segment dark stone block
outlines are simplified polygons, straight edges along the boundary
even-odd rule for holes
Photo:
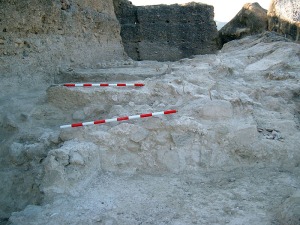
[[[135,60],[147,60],[172,61],[198,54],[204,54],[216,52],[218,48],[217,33],[216,25],[214,19],[213,7],[205,4],[191,3],[184,5],[162,5],[139,7],[131,5],[127,0],[114,0],[116,14],[121,24],[121,35],[126,53]]]
[[[233,40],[242,38],[246,36],[261,33],[267,30],[267,10],[263,9],[258,3],[246,3],[243,7],[234,18],[225,25],[219,32],[220,42],[221,47],[226,43]]]

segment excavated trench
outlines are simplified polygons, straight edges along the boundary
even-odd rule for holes
[[[128,82],[145,83],[144,87],[66,87],[54,85],[38,94],[24,92],[23,97],[13,97],[1,105],[1,110],[10,107],[16,109],[1,119],[2,131],[9,127],[16,127],[8,134],[12,137],[3,142],[2,148],[6,149],[1,161],[12,163],[8,169],[1,168],[2,189],[6,194],[2,199],[2,223],[17,224],[83,224],[249,224],[297,224],[299,199],[299,125],[294,113],[299,109],[298,95],[299,87],[299,61],[294,60],[299,52],[299,45],[285,41],[265,43],[260,41],[265,36],[255,36],[227,45],[220,54],[200,56],[171,63],[147,62],[135,62],[130,65],[98,69],[67,69],[61,77],[62,82],[85,81],[80,77],[89,77],[89,82],[101,82],[103,77],[107,83]],[[163,111],[170,109],[179,110],[176,114],[75,128],[59,129],[60,125]],[[270,79],[265,74],[283,75],[277,71],[278,63],[286,65],[284,79]],[[260,56],[266,49],[275,49],[268,55]],[[287,58],[273,52],[285,52]],[[241,49],[237,45],[251,46]],[[9,177],[14,177],[12,183]]]

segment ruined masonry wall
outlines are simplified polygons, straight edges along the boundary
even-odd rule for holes
[[[214,53],[218,49],[217,42],[217,30],[214,17],[213,7],[205,4],[191,3],[184,5],[162,5],[138,7],[125,0],[114,0],[116,14],[121,24],[121,35],[126,53],[134,60],[147,60],[170,61],[174,61],[194,55]]]

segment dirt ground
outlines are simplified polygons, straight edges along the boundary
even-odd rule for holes
[[[162,174],[158,175],[150,174],[121,175],[110,173],[99,174],[92,180],[87,189],[72,196],[57,197],[52,204],[47,204],[43,206],[29,206],[22,212],[13,214],[11,220],[12,224],[112,224],[159,224],[163,225],[172,224],[192,224],[223,224],[238,225],[242,224],[275,225],[283,224],[280,216],[283,209],[282,201],[292,195],[300,186],[300,168],[291,171],[275,168],[261,166],[261,168],[240,168],[227,171],[204,171],[196,173],[182,174]]]

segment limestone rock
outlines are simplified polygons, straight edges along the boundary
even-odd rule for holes
[[[50,151],[45,161],[45,175],[43,179],[43,184],[42,188],[45,193],[47,198],[51,199],[55,194],[76,194],[82,187],[76,183],[80,180],[84,183],[89,181],[101,169],[100,164],[99,153],[96,146],[92,143],[79,143],[75,141],[70,141],[66,143],[60,148]]]
[[[289,38],[293,40],[298,41],[300,40],[300,4],[298,0],[286,0],[282,1],[278,0],[272,0],[270,7],[268,11],[268,28],[270,31],[274,31],[284,35]]]
[[[77,152],[73,152],[70,156],[70,164],[79,165],[80,165],[84,166],[85,164],[84,160],[81,155]]]
[[[204,104],[202,108],[199,112],[201,117],[205,119],[209,119],[214,120],[222,119],[231,118],[233,114],[233,111],[231,103],[226,101],[218,100],[214,100],[216,101],[209,101]]]
[[[145,129],[139,126],[135,126],[131,131],[130,135],[130,139],[135,142],[137,143],[143,141],[148,135],[148,131]]]
[[[219,32],[219,34],[221,45],[223,45],[228,42],[237,39],[239,39],[248,35],[251,35],[263,32],[267,30],[267,24],[268,26],[267,17],[267,10],[263,9],[258,3],[246,3],[243,7],[235,17],[222,28]]]
[[[21,164],[25,162],[26,161],[23,145],[19,143],[13,143],[10,148],[9,154],[11,158],[14,163]]]

